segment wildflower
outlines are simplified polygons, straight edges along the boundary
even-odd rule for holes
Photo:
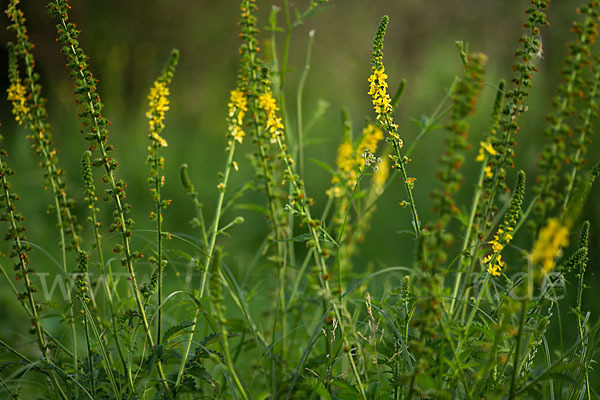
[[[495,254],[490,254],[484,258],[484,263],[488,265],[487,272],[493,276],[496,277],[501,275],[501,272],[505,265],[504,260],[503,262],[500,254],[498,254],[494,259],[493,256]]]
[[[235,140],[242,144],[245,133],[242,128],[243,126],[243,119],[247,110],[247,99],[243,92],[237,89],[230,92],[230,101],[228,104],[228,119],[229,123],[228,128],[229,132]]]
[[[374,152],[377,147],[378,142],[383,139],[383,132],[373,124],[368,124],[363,130],[363,135],[361,140],[357,147],[355,159],[357,162],[359,165],[361,160],[361,154],[366,150],[372,148]]]
[[[151,137],[163,147],[167,147],[167,142],[159,134],[164,127],[165,112],[169,110],[169,102],[168,97],[170,93],[169,89],[164,81],[156,80],[153,87],[152,87],[148,96],[149,104],[149,110],[146,114],[146,116],[149,120],[149,125],[151,133]]]
[[[12,111],[15,116],[15,120],[20,124],[24,121],[29,111],[29,108],[26,104],[26,90],[25,86],[21,84],[21,82],[18,77],[15,82],[13,82],[7,90],[8,95],[7,99],[12,102]]]
[[[348,138],[342,142],[338,148],[337,163],[338,171],[349,172],[353,170],[355,165],[355,161],[353,157],[354,150],[350,138]]]
[[[489,153],[490,155],[494,156],[498,153],[497,152],[489,142],[480,142],[480,146],[479,152],[476,158],[476,161],[480,162],[484,160],[485,156],[485,152]]]
[[[487,272],[494,276],[500,276],[502,270],[505,264],[501,258],[501,252],[513,238],[513,233],[520,217],[521,210],[525,187],[525,174],[520,170],[515,191],[513,195],[509,209],[505,215],[502,223],[490,243],[492,248],[492,252],[483,258],[483,264],[487,266]]]
[[[532,261],[534,264],[541,263],[543,275],[549,272],[554,268],[556,258],[562,256],[562,249],[568,245],[569,241],[569,229],[568,224],[563,224],[556,218],[550,218],[545,227],[541,229],[538,237],[534,244],[531,256]]]
[[[388,76],[385,73],[385,69],[383,65],[379,68],[373,66],[371,75],[368,79],[370,85],[370,89],[368,93],[372,97],[372,101],[378,120],[383,115],[389,114],[392,111],[391,100],[387,90],[388,85],[386,81]]]
[[[368,124],[363,130],[363,134],[355,149],[349,136],[344,139],[338,148],[337,163],[339,174],[332,178],[332,183],[337,184],[340,180],[340,176],[345,182],[348,187],[353,188],[357,181],[359,174],[358,168],[364,166],[369,166],[379,162],[374,153],[377,147],[379,141],[383,139],[383,131],[373,124]],[[333,196],[338,198],[342,194],[341,189],[332,191]],[[377,171],[377,165],[373,168]]]
[[[281,134],[284,128],[281,118],[277,117],[276,112],[279,110],[273,97],[271,92],[269,91],[258,97],[259,106],[266,114],[266,128],[271,135],[271,140],[274,142],[277,136]]]

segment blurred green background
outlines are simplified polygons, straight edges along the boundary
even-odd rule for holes
[[[90,58],[91,69],[100,81],[98,88],[106,107],[104,114],[113,124],[109,140],[115,147],[114,157],[122,164],[117,173],[128,182],[128,198],[133,207],[138,230],[154,229],[153,223],[147,217],[153,205],[148,189],[146,95],[173,47],[180,49],[180,62],[171,87],[171,108],[167,115],[164,136],[170,146],[163,151],[166,161],[164,197],[173,199],[173,204],[166,212],[165,230],[195,234],[188,223],[194,212],[178,180],[179,165],[186,162],[210,221],[217,196],[217,173],[223,168],[228,94],[234,88],[238,61],[238,1],[81,0],[72,2],[72,19],[82,31],[79,41]],[[489,57],[486,81],[491,84],[513,77],[511,68],[529,1],[523,0],[407,0],[403,1],[331,0],[331,8],[315,16],[293,31],[286,91],[290,119],[295,129],[295,93],[304,63],[308,31],[316,30],[311,65],[304,96],[305,122],[313,114],[320,99],[331,105],[307,136],[313,144],[306,148],[306,160],[315,159],[334,165],[340,136],[340,109],[346,106],[353,118],[355,138],[360,134],[365,116],[373,117],[368,91],[371,42],[382,14],[391,16],[384,47],[386,70],[392,91],[404,77],[408,86],[395,115],[405,144],[410,144],[419,130],[411,119],[430,114],[445,95],[445,91],[463,68],[454,42],[459,39],[469,43],[471,51],[481,51]],[[83,216],[79,168],[81,155],[88,145],[81,134],[71,82],[55,39],[55,22],[47,13],[44,1],[24,1],[22,7],[25,12],[39,72],[61,164],[66,169],[70,192],[79,200],[79,213]],[[565,43],[573,38],[569,29],[580,1],[552,2],[548,14],[551,26],[542,31],[544,53],[528,100],[529,110],[520,121],[516,165],[528,173],[530,185],[537,171],[536,163],[543,144],[544,115],[550,110],[550,100],[560,79],[558,73],[567,49]],[[5,95],[0,102],[0,118],[11,165],[18,171],[12,182],[23,199],[18,206],[26,216],[31,241],[45,248],[53,258],[59,255],[53,215],[45,214],[52,195],[42,189],[43,177],[23,128],[14,124]],[[410,228],[410,212],[396,205],[405,198],[404,188],[398,183],[382,199],[356,264],[360,268],[411,264],[413,243],[409,236],[397,233]],[[225,223],[242,214],[247,221],[231,231],[233,237],[221,240],[226,246],[227,260],[240,276],[253,280],[247,286],[258,286],[261,280],[276,280],[275,275],[247,276],[243,271],[268,228],[263,216],[246,210],[231,210],[225,217]],[[444,130],[437,130],[426,136],[413,155],[408,174],[416,178],[415,199],[423,220],[427,221],[431,203],[428,195],[435,183],[436,162],[443,149]],[[475,146],[468,154],[464,170],[467,179],[459,195],[459,204],[466,209],[470,203],[476,169],[475,157],[480,136],[486,127],[495,91],[489,86],[484,87],[477,112],[471,119],[470,139]],[[330,177],[313,163],[307,161],[305,177],[309,194],[316,199],[316,211],[323,207]],[[253,150],[249,139],[236,154],[241,170],[232,176],[232,187],[239,187],[254,175],[245,153]],[[600,259],[597,230],[593,229],[589,284],[600,288],[595,267]],[[4,45],[14,33],[1,29],[0,40],[3,44],[0,65],[0,89],[6,93],[7,54]],[[596,206],[600,190],[595,186],[585,212],[593,227],[600,226],[600,208]],[[259,27],[266,28],[272,4],[283,8],[283,2],[259,1]],[[14,300],[0,294],[0,315],[22,317],[21,309],[8,307]],[[592,291],[586,291],[586,308],[600,313]],[[250,192],[242,202],[261,202],[265,194]],[[48,256],[36,251],[34,259],[43,271]],[[260,37],[264,49],[270,47],[270,33],[262,29]],[[590,163],[598,162],[600,155],[595,145],[589,149]],[[290,2],[302,12],[308,7],[309,1]],[[14,334],[18,328],[3,326],[1,335]],[[517,170],[509,172],[509,187],[515,183]],[[277,48],[281,53],[284,36],[278,33]],[[140,233],[137,240],[144,246],[143,238],[152,234]],[[575,229],[571,241],[577,241],[578,233]],[[1,27],[9,23],[3,14]]]

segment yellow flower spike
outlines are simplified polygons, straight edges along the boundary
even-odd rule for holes
[[[29,111],[29,108],[26,104],[26,88],[21,83],[19,78],[15,83],[11,84],[7,91],[7,98],[12,104],[12,111],[15,117],[16,122],[17,122],[21,125]]]
[[[165,82],[156,80],[153,87],[152,87],[148,96],[149,104],[149,111],[145,114],[149,121],[150,130],[156,133],[161,131],[164,127],[163,120],[164,122],[165,114],[169,109],[169,102],[168,97],[170,93]]]
[[[569,228],[567,225],[563,224],[556,218],[552,218],[548,220],[547,225],[541,230],[537,239],[534,244],[531,256],[533,264],[541,263],[542,267],[542,273],[545,274],[551,271],[555,265],[555,258],[562,256],[562,249],[568,245],[569,241]]]
[[[354,161],[352,157],[353,153],[353,147],[350,139],[346,139],[348,140],[343,141],[338,148],[337,162],[337,166],[340,171],[348,172],[354,170]]]
[[[279,109],[276,104],[276,102],[271,92],[270,91],[262,94],[258,97],[259,106],[266,114],[266,128],[271,134],[271,141],[275,142],[277,136],[282,134],[285,128],[282,122],[281,118],[277,117],[276,113]]]
[[[245,133],[243,129],[243,119],[247,110],[247,99],[243,92],[239,90],[232,90],[230,94],[230,101],[228,104],[228,110],[229,122],[228,129],[231,136],[240,143],[242,143]]]

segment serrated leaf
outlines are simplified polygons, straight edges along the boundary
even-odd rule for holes
[[[163,339],[166,343],[170,339],[185,333],[186,332],[180,332],[191,326],[195,326],[195,323],[191,321],[184,321],[180,323],[173,326],[169,328],[164,332]]]

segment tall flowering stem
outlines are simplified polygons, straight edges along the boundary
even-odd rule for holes
[[[228,103],[227,126],[227,144],[226,149],[227,155],[224,169],[217,187],[219,193],[214,217],[208,233],[204,235],[207,248],[203,266],[200,288],[198,292],[200,298],[204,297],[210,270],[209,268],[213,260],[222,212],[227,188],[232,169],[238,171],[238,165],[234,158],[237,144],[241,144],[246,136],[244,120],[248,109],[248,96],[246,90],[248,79],[247,69],[250,57],[256,51],[255,26],[255,17],[250,13],[256,5],[248,1],[242,1],[240,22],[241,28],[240,36],[244,41],[239,50],[241,62],[236,89],[230,91],[230,99]],[[194,333],[191,333],[187,340],[183,358],[179,368],[175,384],[176,389],[180,386],[185,372],[186,362],[191,349]],[[185,188],[193,199],[197,209],[199,205],[196,199],[197,195],[186,173],[186,169],[182,168],[181,175]],[[196,324],[201,309],[197,308],[192,323]],[[202,222],[202,228],[204,233],[204,226]]]
[[[56,200],[56,211],[63,242],[61,245],[67,249],[71,247],[78,252],[82,249],[78,246],[81,240],[77,233],[79,229],[72,211],[75,202],[66,194],[66,184],[64,178],[64,170],[58,166],[58,151],[53,145],[51,128],[47,121],[46,100],[41,94],[41,86],[38,82],[39,78],[35,71],[35,59],[31,51],[33,45],[29,40],[23,12],[18,8],[19,0],[11,0],[6,11],[11,23],[8,27],[17,34],[17,41],[15,45],[9,45],[9,76],[11,84],[9,88],[9,98],[13,105],[13,112],[17,121],[25,124],[30,133],[28,137],[32,141],[36,152],[41,159],[40,165],[44,170],[47,186],[51,187]],[[22,59],[25,67],[25,77],[22,82],[18,68],[18,59]],[[69,244],[65,243],[65,235],[72,236]]]
[[[501,252],[512,239],[515,228],[521,216],[521,211],[525,188],[525,172],[519,171],[517,183],[512,198],[510,207],[504,217],[503,222],[497,230],[490,243],[492,252],[485,256],[483,261],[487,268],[487,272],[493,276],[496,277],[501,275],[502,269],[505,265],[501,258]]]
[[[382,129],[389,135],[385,138],[392,146],[394,150],[394,154],[389,156],[392,162],[392,167],[400,170],[406,189],[413,218],[413,227],[417,239],[420,235],[421,227],[412,192],[416,178],[408,177],[406,170],[406,166],[411,160],[407,157],[401,154],[401,150],[403,146],[403,141],[398,133],[398,125],[394,123],[392,115],[393,109],[390,96],[387,92],[388,85],[387,80],[388,76],[385,72],[385,68],[383,62],[383,44],[386,28],[390,18],[386,15],[381,20],[373,42],[372,65],[372,73],[368,79],[370,86],[368,94],[371,95],[374,110],[377,116],[377,120]]]
[[[512,79],[513,87],[504,93],[504,101],[496,101],[489,132],[481,146],[481,150],[477,159],[484,162],[481,168],[481,185],[477,187],[476,201],[473,205],[474,218],[467,228],[470,242],[464,241],[463,250],[472,249],[469,253],[474,256],[459,258],[458,272],[455,282],[451,309],[455,312],[459,309],[452,307],[462,299],[456,297],[462,280],[462,275],[465,270],[473,270],[481,246],[484,242],[484,234],[492,229],[490,218],[498,212],[498,208],[495,204],[495,197],[499,191],[509,191],[505,181],[507,168],[514,168],[513,158],[515,154],[514,149],[517,143],[514,138],[519,129],[518,117],[528,110],[525,101],[528,96],[533,80],[533,75],[537,70],[536,64],[540,56],[541,44],[541,27],[549,24],[544,11],[548,6],[550,0],[531,0],[530,5],[526,11],[527,18],[523,26],[524,33],[519,39],[521,46],[516,53],[518,60],[513,68],[517,75]],[[502,107],[501,112],[497,115],[496,106]]]
[[[9,229],[5,238],[13,243],[9,254],[15,261],[16,280],[22,279],[25,285],[25,292],[19,293],[18,298],[25,306],[31,316],[31,333],[36,335],[37,341],[45,362],[52,366],[52,360],[48,343],[46,339],[46,335],[41,325],[40,315],[41,307],[34,298],[35,288],[31,280],[31,275],[34,271],[29,264],[28,254],[31,249],[31,245],[27,243],[26,229],[23,225],[24,216],[16,211],[15,201],[19,200],[19,196],[11,191],[11,185],[8,180],[9,176],[13,175],[14,171],[7,165],[5,160],[8,154],[5,150],[0,150],[0,185],[2,189],[0,196],[0,220],[9,223]],[[68,399],[52,371],[48,373],[57,392],[63,400]]]
[[[270,171],[271,163],[267,164],[268,158],[268,149],[267,144],[271,143],[277,146],[278,153],[277,157],[282,162],[283,170],[283,183],[290,184],[290,203],[286,207],[289,212],[300,217],[302,224],[307,226],[310,238],[307,244],[311,250],[317,264],[319,283],[325,294],[324,300],[330,303],[342,331],[344,333],[343,305],[333,300],[331,287],[329,282],[331,275],[328,271],[326,261],[327,253],[321,244],[321,221],[312,217],[310,207],[313,203],[312,199],[307,196],[304,183],[296,170],[296,162],[289,153],[284,133],[285,128],[270,86],[270,82],[263,73],[266,69],[253,50],[250,54],[246,71],[249,112],[253,117],[251,125],[254,129],[255,139],[259,149],[259,160],[265,173],[265,180],[270,204],[270,208],[275,230],[279,222],[275,219],[281,214],[277,212],[280,203],[274,196],[274,192],[269,193],[269,186],[273,178]],[[282,332],[282,359],[284,355],[286,333],[285,318],[285,303],[284,288],[285,258],[280,258],[281,266],[279,273],[279,299],[281,312]],[[353,355],[349,351],[348,358],[361,396],[366,399],[366,393]],[[256,8],[253,0],[243,0],[242,10],[248,10]],[[350,347],[350,343],[345,333],[341,338],[345,346]],[[253,47],[256,39],[248,39],[247,48]],[[283,254],[285,246],[281,246],[278,254]],[[285,233],[275,231],[276,238]],[[253,16],[249,21],[254,27],[255,21]],[[256,33],[255,27],[251,32]],[[278,240],[278,245],[283,244]]]
[[[489,142],[495,151],[494,155],[490,154],[486,167],[488,171],[484,185],[484,203],[480,202],[479,207],[482,211],[483,219],[480,229],[485,229],[489,215],[496,212],[497,208],[494,204],[495,196],[499,190],[508,191],[505,181],[507,168],[514,168],[513,158],[515,154],[514,148],[517,144],[514,137],[520,129],[517,120],[519,116],[528,110],[525,101],[528,96],[533,80],[533,75],[537,70],[536,65],[542,48],[540,27],[549,25],[544,11],[548,6],[550,0],[531,0],[531,6],[526,10],[527,18],[523,26],[525,32],[520,38],[521,47],[517,51],[518,62],[513,66],[516,76],[512,79],[513,87],[506,93],[500,120],[500,132],[493,131]]]
[[[598,62],[597,56],[592,54],[591,47],[598,36],[597,25],[600,3],[596,0],[590,0],[578,10],[582,20],[574,22],[572,29],[576,36],[574,40],[568,45],[568,53],[561,71],[562,81],[557,88],[557,94],[553,99],[552,103],[554,110],[547,118],[549,125],[544,132],[550,142],[545,146],[538,165],[542,173],[538,176],[538,183],[534,189],[534,193],[540,196],[535,208],[537,219],[534,224],[539,229],[546,216],[550,213],[562,202],[566,205],[571,190],[574,184],[576,171],[581,168],[582,162],[581,157],[586,151],[586,141],[592,132],[592,120],[598,116],[596,100],[599,94],[600,71],[597,66]],[[576,129],[581,133],[578,140],[571,139],[573,135],[570,118],[574,115],[577,101],[584,101],[588,103],[579,116],[582,121],[581,126]],[[573,165],[573,171],[569,176],[567,184],[564,190],[559,190],[560,172],[564,165]],[[569,159],[567,145],[569,141],[573,142],[573,147],[576,151],[574,156]],[[590,68],[593,74],[590,80],[586,75],[586,67]]]
[[[158,289],[157,298],[157,343],[161,344],[162,320],[162,274],[167,262],[163,258],[163,239],[170,236],[162,230],[163,216],[163,210],[170,204],[170,200],[163,200],[161,194],[161,188],[164,184],[165,179],[161,172],[164,167],[164,159],[159,153],[160,148],[169,146],[167,142],[161,135],[164,128],[164,122],[165,114],[169,107],[168,97],[170,93],[168,86],[172,80],[179,56],[178,50],[173,50],[167,64],[160,75],[155,81],[148,96],[149,104],[149,110],[146,115],[149,120],[149,136],[150,144],[148,148],[149,154],[146,161],[151,165],[149,183],[152,196],[155,203],[155,211],[150,214],[150,218],[156,221],[157,241],[156,258],[151,256],[148,260],[156,265],[156,271],[151,282],[157,282]]]
[[[86,131],[86,139],[92,143],[91,148],[98,152],[98,157],[92,162],[93,166],[104,168],[105,174],[101,181],[109,185],[105,192],[105,200],[114,202],[114,219],[109,230],[119,232],[122,239],[122,245],[118,245],[112,250],[117,253],[125,253],[120,263],[127,268],[137,306],[149,344],[152,348],[156,343],[150,329],[142,297],[134,269],[134,262],[144,256],[137,252],[132,251],[130,244],[132,233],[131,228],[134,222],[128,215],[132,207],[124,201],[126,197],[125,189],[127,185],[124,180],[117,180],[115,173],[119,163],[108,154],[114,148],[107,143],[110,122],[102,116],[103,105],[96,86],[97,81],[89,70],[88,58],[80,47],[77,38],[79,33],[74,23],[70,22],[68,13],[70,8],[68,0],[56,0],[48,4],[50,14],[60,20],[57,26],[58,40],[63,46],[61,50],[67,59],[67,66],[70,70],[76,86],[77,103],[81,105],[80,116],[83,120],[82,124]],[[157,359],[156,366],[163,387],[169,398],[174,398],[173,394],[167,382],[161,361]]]
[[[28,139],[32,141],[36,153],[40,159],[39,165],[44,170],[45,186],[51,188],[54,199],[53,211],[56,215],[59,231],[63,270],[66,274],[70,273],[67,267],[67,250],[74,249],[77,256],[83,251],[80,245],[81,239],[78,233],[80,228],[72,211],[76,203],[67,194],[63,168],[58,165],[58,152],[53,144],[50,125],[47,121],[46,100],[41,94],[42,88],[38,81],[39,77],[35,72],[35,59],[32,52],[33,44],[30,42],[23,12],[19,8],[19,0],[10,0],[6,12],[11,22],[9,29],[15,32],[17,39],[15,45],[9,44],[9,77],[11,84],[8,91],[8,96],[12,103],[16,120],[19,124],[24,123],[29,132]],[[71,318],[70,322],[73,345],[73,362],[77,370],[77,334],[73,318],[75,310],[71,309]],[[18,63],[20,58],[25,68],[25,78],[21,81]],[[68,291],[68,299],[71,303],[71,293]],[[88,280],[87,271],[82,279]]]
[[[285,293],[285,282],[288,260],[291,252],[286,252],[286,245],[284,241],[289,235],[289,227],[287,226],[282,204],[283,195],[276,179],[277,170],[272,153],[272,145],[276,143],[276,138],[285,133],[285,127],[279,114],[280,110],[271,91],[271,83],[269,79],[268,70],[264,65],[258,54],[260,50],[258,43],[255,11],[257,7],[255,0],[241,0],[241,7],[242,12],[240,23],[242,30],[241,38],[245,41],[241,48],[241,62],[238,80],[238,86],[244,93],[247,99],[247,106],[249,117],[248,130],[257,148],[253,160],[258,178],[264,182],[264,188],[267,197],[268,217],[272,225],[273,232],[272,237],[275,253],[271,258],[275,263],[278,269],[278,309],[281,313],[273,319],[273,349],[276,342],[276,332],[280,331],[280,362],[285,363],[287,347],[287,329]],[[273,375],[278,372],[274,368]]]
[[[117,318],[117,313],[113,298],[111,288],[115,287],[114,280],[112,272],[111,263],[105,264],[102,243],[102,236],[100,230],[102,225],[98,219],[99,208],[96,203],[98,199],[96,193],[91,162],[92,153],[88,150],[83,153],[81,164],[81,173],[83,182],[84,196],[84,202],[86,203],[90,213],[88,220],[93,229],[94,243],[98,260],[98,264],[102,273],[106,275],[107,283],[104,287],[110,309],[113,334],[118,354],[122,364],[124,373],[127,377],[129,386],[132,391],[135,391],[131,369],[125,359],[120,340],[119,329]]]
[[[449,115],[449,121],[444,125],[449,134],[445,141],[446,149],[439,161],[440,166],[435,176],[442,182],[442,188],[432,192],[433,208],[437,215],[436,222],[428,229],[440,236],[440,240],[445,244],[449,244],[454,239],[450,233],[442,233],[452,217],[458,214],[459,210],[453,197],[459,190],[464,180],[460,170],[465,160],[463,152],[468,148],[467,136],[469,128],[467,117],[475,112],[477,101],[484,81],[485,65],[487,58],[483,53],[468,53],[462,42],[457,42],[464,58],[465,76],[459,80],[450,96],[452,106]]]

